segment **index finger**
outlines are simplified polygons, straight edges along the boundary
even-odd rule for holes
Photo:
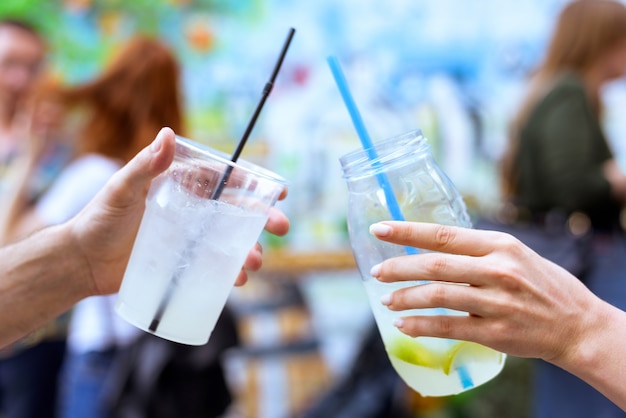
[[[447,253],[474,256],[483,256],[495,251],[497,243],[508,235],[494,231],[476,230],[454,226],[428,223],[401,221],[386,221],[371,225],[370,232],[380,240],[406,246]]]
[[[283,236],[288,232],[290,227],[290,223],[288,217],[279,209],[273,206],[270,210],[267,223],[266,222],[265,228],[268,232],[278,236]]]

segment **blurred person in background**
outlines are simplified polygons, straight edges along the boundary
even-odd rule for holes
[[[621,309],[626,308],[626,237],[620,223],[620,213],[626,200],[626,177],[619,168],[601,126],[601,88],[608,82],[622,77],[626,71],[626,7],[615,0],[575,0],[565,6],[560,15],[545,57],[532,79],[528,93],[514,122],[509,148],[501,166],[505,198],[517,208],[516,213],[524,216],[518,220],[543,224],[548,222],[553,214],[562,214],[564,224],[575,215],[578,225],[591,229],[590,265],[581,279],[601,298]],[[625,417],[624,413],[599,393],[574,376],[548,363],[542,362],[536,366],[535,393],[535,414],[536,418],[569,417]]]
[[[38,119],[33,121],[32,90],[40,78],[45,58],[46,48],[43,38],[29,23],[18,19],[0,18],[0,211],[6,209],[11,190],[22,187],[27,206],[31,206],[59,172],[69,157],[69,146],[53,137],[39,138],[35,141],[30,140],[31,135],[49,128],[55,116],[51,109],[38,109]],[[63,315],[10,346],[0,350],[0,414],[7,418],[52,417],[54,413],[58,373],[64,356],[68,316]],[[22,175],[28,172],[29,176],[25,180]]]
[[[75,123],[75,156],[41,198],[32,206],[27,191],[34,164],[24,164],[18,184],[5,199],[7,205],[2,233],[4,242],[16,241],[45,226],[63,223],[73,217],[92,199],[111,177],[140,150],[149,144],[162,126],[169,126],[177,132],[182,132],[182,117],[178,63],[169,48],[157,40],[145,37],[136,37],[125,45],[100,76],[90,82],[72,87],[50,86],[39,94],[38,107],[62,109],[68,126]],[[140,332],[116,316],[113,310],[114,296],[99,296],[85,299],[75,306],[72,314],[60,387],[59,410],[62,417],[88,418],[104,416],[102,397],[106,379],[119,347],[129,343]],[[41,140],[32,134],[31,154],[36,154]],[[37,160],[39,156],[33,155],[30,160]]]
[[[7,18],[0,18],[0,198],[5,181],[15,160],[26,153],[29,142],[26,138],[32,122],[30,118],[32,111],[31,94],[43,71],[46,51],[46,46],[42,37],[31,24],[22,20]],[[41,159],[38,163],[37,178],[31,180],[31,191],[33,201],[44,190],[67,160],[69,151],[68,144],[55,142],[48,139]]]
[[[24,108],[24,102],[42,67],[45,55],[45,45],[43,40],[36,30],[24,21],[8,19],[0,19],[0,170],[0,178],[11,161],[18,155],[21,148],[20,137],[23,132],[23,121],[19,117]]]

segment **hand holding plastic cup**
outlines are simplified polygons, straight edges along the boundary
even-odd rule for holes
[[[285,188],[285,181],[274,173],[240,159],[235,164],[228,156],[177,136],[175,158],[169,169],[153,180],[146,202],[146,207],[119,293],[116,308],[118,314],[137,327],[169,340],[192,345],[201,345],[207,342],[248,253],[260,236],[272,208]]]

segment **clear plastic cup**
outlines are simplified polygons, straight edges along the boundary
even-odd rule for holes
[[[153,180],[146,202],[146,207],[120,289],[115,311],[123,318],[139,328],[169,340],[192,345],[201,345],[207,343],[247,255],[258,239],[268,218],[270,208],[275,204],[286,185],[284,179],[269,171],[240,159],[234,164],[226,155],[181,137],[177,137],[175,158],[169,169]]]

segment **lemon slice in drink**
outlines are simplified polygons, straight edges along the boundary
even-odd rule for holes
[[[423,344],[417,340],[409,337],[400,336],[393,339],[387,347],[388,354],[405,362],[423,367],[436,369],[449,370],[452,362],[451,353],[455,353],[458,342],[443,350],[429,347]]]
[[[504,360],[503,354],[485,346],[473,342],[461,341],[458,344],[454,346],[454,351],[450,353],[450,361],[444,371],[447,374],[471,362],[476,363],[499,364]]]
[[[405,362],[423,367],[442,370],[447,375],[470,362],[494,362],[498,363],[502,361],[502,354],[487,347],[475,343],[464,341],[457,341],[442,350],[428,347],[416,340],[409,337],[400,336],[396,338],[388,345],[387,350],[389,354]]]

